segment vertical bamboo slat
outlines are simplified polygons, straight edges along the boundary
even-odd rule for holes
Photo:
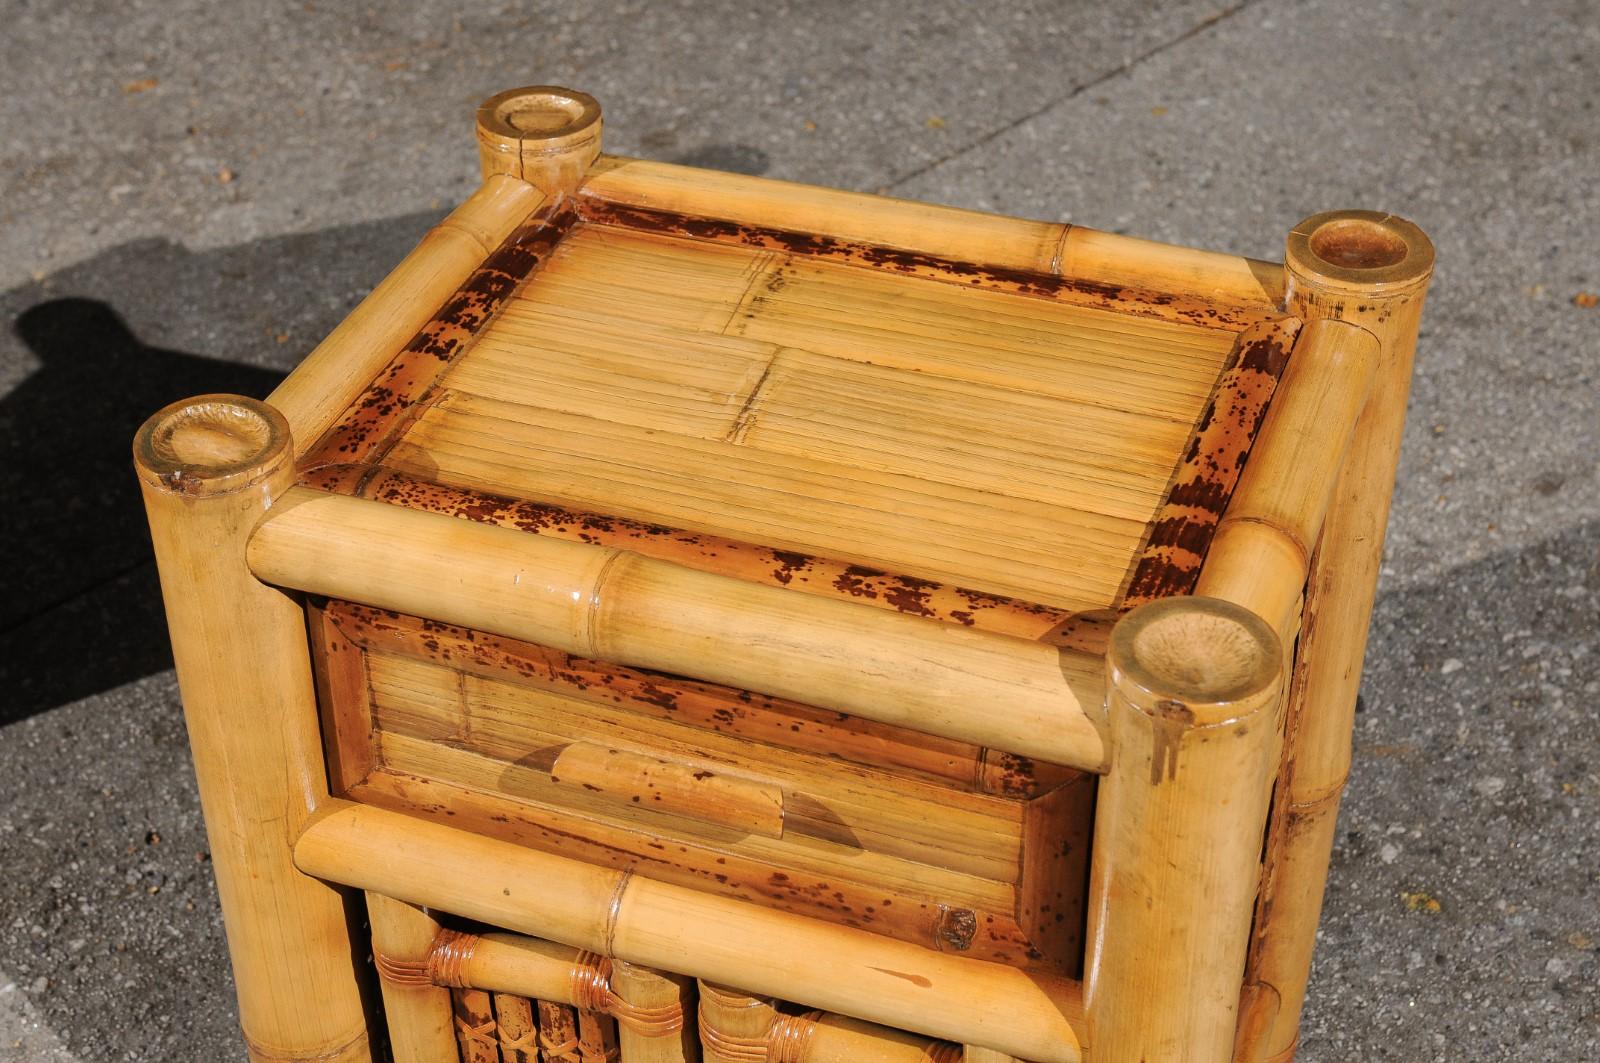
[[[473,989],[459,988],[451,991],[455,1020],[455,1030],[461,1063],[501,1063],[498,1034],[489,993]]]
[[[500,1050],[503,1063],[540,1063],[538,1044],[538,1027],[533,1004],[526,998],[510,994],[493,994],[493,1004]]]
[[[1351,730],[1409,391],[1416,336],[1434,258],[1432,243],[1415,224],[1391,215],[1367,211],[1342,211],[1313,216],[1291,230],[1285,253],[1288,309],[1306,320],[1332,318],[1360,326],[1377,337],[1381,356],[1374,390],[1359,419],[1350,456],[1339,475],[1311,572],[1297,668],[1289,696],[1285,765],[1278,784],[1252,962],[1254,977],[1276,989],[1282,1003],[1268,1040],[1268,1057],[1285,1061],[1293,1055],[1323,895],[1339,799],[1349,769]]]
[[[576,1009],[568,1005],[540,999],[537,1003],[541,1050],[547,1063],[582,1063]]]
[[[421,908],[371,892],[366,895],[374,963],[378,972],[394,1063],[435,1063],[457,1050],[450,991],[433,983],[429,975],[429,959],[441,925]]]
[[[1149,1060],[1219,1063],[1230,1058],[1256,885],[1280,708],[1281,646],[1267,622],[1237,605],[1214,599],[1179,597],[1146,604],[1128,613],[1113,630],[1107,661],[1111,767],[1099,785],[1090,887],[1089,948],[1084,986],[1088,1044],[1097,1063],[1132,1063]]]
[[[618,1056],[616,1020],[598,1012],[580,1009],[577,1014],[579,1027],[579,1052],[582,1063],[612,1063]]]
[[[281,413],[253,399],[213,395],[174,403],[147,420],[134,441],[134,460],[147,510],[236,985],[243,1031],[252,1059],[273,1063],[292,1060],[353,1061],[370,1059],[364,1006],[345,901],[339,892],[295,870],[292,843],[327,792],[304,612],[292,598],[255,580],[243,559],[249,530],[294,481],[290,428]]]

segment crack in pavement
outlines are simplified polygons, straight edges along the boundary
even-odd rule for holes
[[[1158,44],[1098,76],[1073,87],[1067,92],[983,135],[967,144],[888,181],[881,187],[886,190],[895,188],[926,174],[987,144],[1094,88],[1129,72],[1150,59],[1191,40],[1242,11],[1257,4],[1261,0],[1242,0],[1209,16],[1173,38]]]

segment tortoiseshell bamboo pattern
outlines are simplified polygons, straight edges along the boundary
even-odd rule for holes
[[[1291,1060],[1310,963],[1432,248],[1411,222],[1369,211],[1314,215],[1290,231],[1285,266],[1037,222],[602,155],[600,104],[575,91],[541,85],[495,95],[477,113],[482,182],[264,403],[209,395],[158,412],[134,446],[154,539],[250,1055],[261,1063],[367,1061],[386,1048],[398,1063],[955,1063]],[[367,974],[382,991],[384,1028],[369,1029]],[[365,892],[370,938],[349,916]]]

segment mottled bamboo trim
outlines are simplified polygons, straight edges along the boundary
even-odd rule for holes
[[[1302,322],[1282,317],[1241,331],[1169,488],[1165,500],[1150,527],[1147,543],[1134,567],[1120,603],[1125,610],[1160,598],[1191,593],[1205,558],[1261,426]]]
[[[928,253],[818,234],[619,203],[589,196],[579,196],[578,209],[586,222],[625,229],[810,257],[991,290],[1043,297],[1070,304],[1218,329],[1240,329],[1282,316],[1269,306],[1231,306],[1196,296],[1151,290],[1056,273],[958,260]]]
[[[576,222],[576,212],[559,198],[540,209],[479,266],[317,442],[307,452],[302,463],[308,482],[315,482],[316,467],[335,462],[376,463],[428,401],[440,376],[465,350],[506,301],[541,265]]]

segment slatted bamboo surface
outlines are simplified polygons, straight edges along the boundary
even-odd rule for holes
[[[391,469],[448,484],[582,508],[860,564],[1073,610],[1106,607],[1116,600],[1235,339],[1231,332],[789,254],[579,223],[457,358],[383,461]]]

